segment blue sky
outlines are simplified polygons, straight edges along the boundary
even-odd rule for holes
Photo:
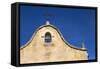
[[[95,14],[96,16],[95,12],[97,12],[93,9],[87,9],[71,8],[61,8],[51,7],[47,8],[49,7],[33,6],[24,6],[24,5],[20,7],[20,46],[24,45],[31,37],[34,32],[39,26],[44,25],[47,20],[49,20],[51,24],[57,27],[63,35],[63,36],[67,42],[68,41],[71,44],[77,47],[81,48],[83,41],[84,43],[86,48],[87,48],[89,56],[89,59],[95,59]],[[49,14],[52,16],[45,16],[45,14]]]

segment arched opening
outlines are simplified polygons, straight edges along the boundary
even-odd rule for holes
[[[52,41],[51,34],[48,32],[46,32],[45,35],[45,43],[50,43]]]

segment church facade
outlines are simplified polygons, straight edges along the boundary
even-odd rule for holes
[[[20,48],[20,62],[21,64],[30,63],[39,63],[48,62],[52,62],[67,61],[71,61],[84,60],[88,60],[88,55],[87,50],[84,46],[84,45],[83,43],[82,48],[78,48],[68,43],[63,37],[59,30],[54,26],[49,23],[49,21],[46,21],[46,24],[39,27],[34,33],[31,38],[25,45]]]

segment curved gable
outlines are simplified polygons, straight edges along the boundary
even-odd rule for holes
[[[61,33],[58,29],[59,28],[57,28],[54,26],[50,24],[49,23],[48,21],[46,25],[44,25],[40,26],[34,33],[31,38],[26,44],[21,47],[21,49],[22,49],[29,45],[33,40],[37,33],[43,29],[47,29],[47,28],[51,29],[56,32],[58,33],[58,35],[65,44],[71,48],[78,50],[85,51],[86,51],[86,48],[78,48],[72,45],[66,41],[63,37]],[[43,34],[42,32],[41,34]],[[47,32],[48,32],[48,31],[47,30]],[[44,31],[44,33],[45,33],[45,32]]]

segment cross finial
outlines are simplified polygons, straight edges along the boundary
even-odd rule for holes
[[[48,21],[46,21],[46,25],[50,25],[50,22]]]

